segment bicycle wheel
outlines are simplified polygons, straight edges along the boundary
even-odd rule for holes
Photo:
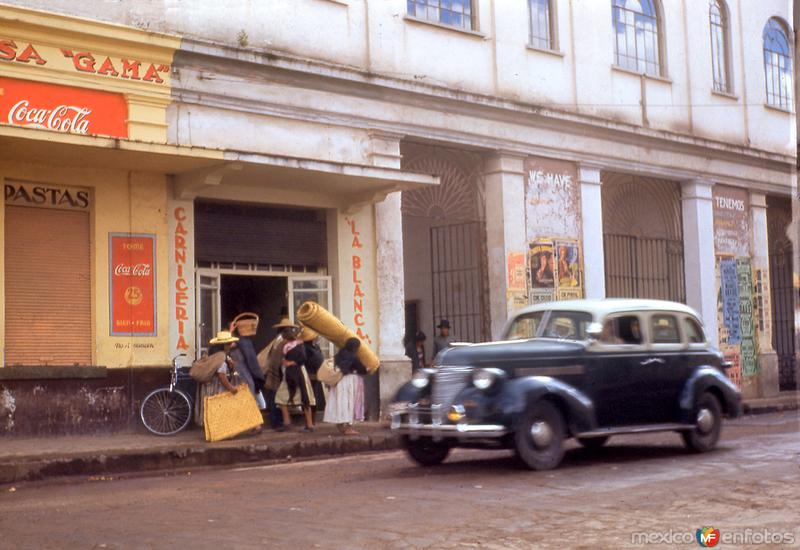
[[[192,416],[192,403],[188,396],[180,390],[171,391],[167,388],[161,388],[153,391],[144,398],[140,410],[140,417],[144,425],[151,433],[163,436],[175,434],[188,426]]]

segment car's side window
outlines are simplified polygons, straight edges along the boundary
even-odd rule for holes
[[[702,328],[695,319],[688,317],[684,319],[684,330],[689,344],[701,344],[705,343],[705,336]]]
[[[655,344],[681,344],[681,339],[677,319],[674,315],[656,314],[651,317],[651,326],[652,342]]]
[[[625,315],[614,317],[606,320],[603,326],[603,330],[599,340],[602,343],[608,345],[641,345],[643,342],[639,317],[635,315]]]
[[[521,315],[515,319],[510,328],[507,339],[512,340],[516,340],[529,339],[535,337],[537,333],[544,314],[544,312],[535,312],[529,314]]]

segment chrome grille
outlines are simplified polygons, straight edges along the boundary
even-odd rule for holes
[[[432,403],[441,405],[445,410],[451,406],[455,398],[470,382],[470,374],[472,369],[467,367],[440,367],[433,376],[431,393]]]

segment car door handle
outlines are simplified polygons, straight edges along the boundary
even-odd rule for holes
[[[661,358],[654,357],[641,361],[640,365],[644,366],[648,366],[654,364],[665,364],[665,360]]]

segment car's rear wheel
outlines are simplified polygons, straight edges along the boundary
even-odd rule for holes
[[[711,393],[705,392],[698,398],[695,410],[695,428],[689,431],[680,432],[686,447],[695,452],[705,452],[713,449],[716,445],[719,439],[721,431],[722,415],[722,409],[719,400]]]
[[[557,467],[563,458],[564,450],[563,444],[566,430],[564,418],[559,410],[552,402],[544,400],[531,405],[521,418],[514,437],[517,455],[526,467],[533,470],[547,470]]]
[[[423,437],[413,440],[407,436],[403,437],[403,445],[410,458],[417,463],[423,466],[433,466],[441,464],[449,455],[451,448],[448,443],[441,441],[438,442],[429,437]]]
[[[602,447],[607,443],[610,438],[608,435],[603,437],[577,438],[577,441],[584,447],[588,449],[598,449]]]

